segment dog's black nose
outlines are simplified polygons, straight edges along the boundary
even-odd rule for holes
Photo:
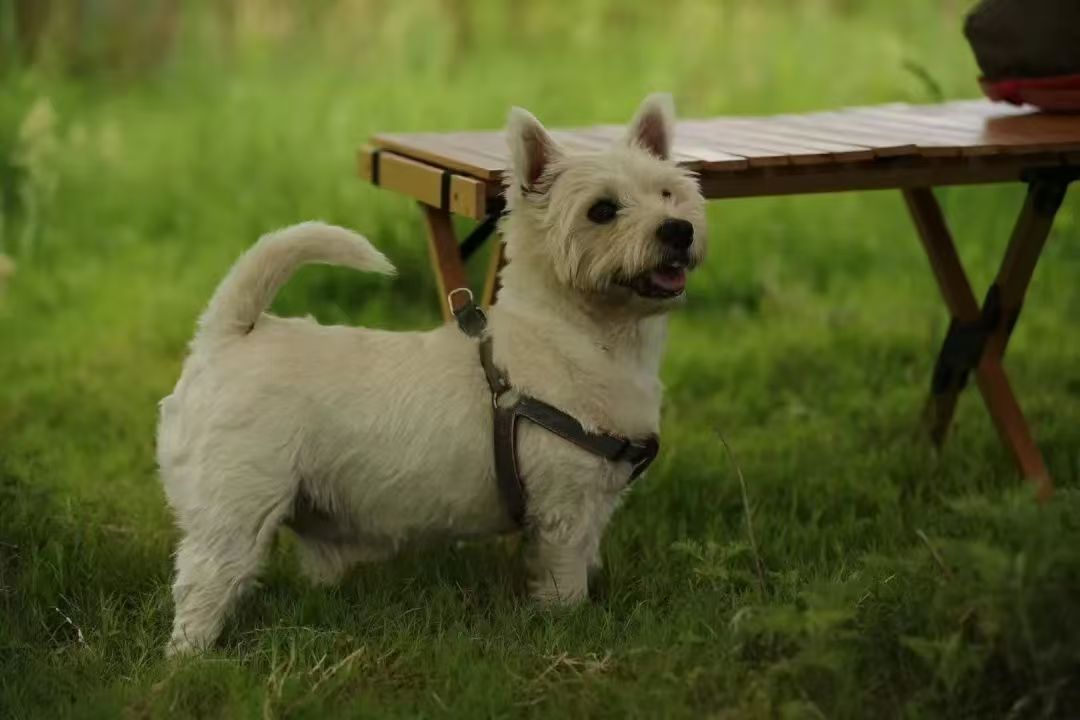
[[[681,250],[687,250],[693,242],[694,229],[692,223],[683,219],[668,218],[661,223],[656,234],[661,243],[674,249]]]

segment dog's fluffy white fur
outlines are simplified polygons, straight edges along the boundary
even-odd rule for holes
[[[189,652],[212,644],[237,599],[253,582],[281,525],[291,526],[298,535],[304,571],[316,582],[334,582],[354,563],[385,557],[407,542],[484,536],[513,531],[493,477],[491,397],[478,358],[477,343],[451,323],[429,332],[388,332],[275,317],[263,312],[298,265],[323,262],[390,275],[392,264],[365,239],[340,227],[307,222],[265,236],[242,256],[218,288],[203,315],[176,388],[161,402],[157,450],[163,484],[183,537],[176,552],[175,619],[169,652]],[[679,299],[649,296],[631,281],[650,277],[672,254],[658,238],[658,226],[672,218],[692,223],[694,242],[681,256],[688,270],[704,258],[704,203],[694,178],[669,160],[674,116],[668,95],[647,97],[623,140],[604,153],[569,154],[524,109],[511,111],[507,133],[514,160],[506,191],[509,213],[502,226],[508,259],[498,303],[489,312],[495,359],[518,390],[542,399],[577,417],[585,426],[636,438],[658,432],[661,394],[658,376],[668,311]],[[597,564],[600,538],[631,471],[628,463],[605,461],[527,422],[519,433],[519,456],[528,492],[530,594],[543,603],[574,603],[587,596],[587,570]],[[619,209],[616,218],[599,223],[588,217],[598,199],[608,199]]]

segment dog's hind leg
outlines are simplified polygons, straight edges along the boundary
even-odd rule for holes
[[[358,537],[347,510],[343,509],[324,485],[321,494],[312,490],[320,488],[316,483],[301,481],[293,513],[286,523],[297,535],[300,567],[302,574],[315,585],[324,586],[336,584],[356,563],[380,560],[390,555],[389,551],[366,543]]]
[[[384,550],[357,543],[328,541],[301,535],[299,539],[300,568],[305,577],[315,585],[326,586],[337,584],[354,565],[365,562],[373,562],[385,559],[391,554],[388,550]]]
[[[225,619],[245,590],[252,586],[270,549],[277,530],[292,508],[292,494],[263,496],[258,505],[242,504],[223,492],[215,496],[213,509],[203,507],[190,523],[184,523],[186,532],[176,555],[176,576],[173,588],[175,616],[171,639],[166,649],[167,654],[183,654],[207,649],[220,634]],[[229,478],[219,487],[228,488]]]

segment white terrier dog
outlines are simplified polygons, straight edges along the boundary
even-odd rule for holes
[[[473,538],[516,530],[501,500],[493,463],[492,397],[478,358],[477,342],[451,323],[429,332],[394,332],[319,324],[309,319],[284,319],[264,313],[275,294],[301,263],[331,263],[390,275],[395,269],[368,241],[342,228],[310,222],[266,235],[236,263],[207,306],[175,390],[161,402],[157,452],[163,483],[183,536],[176,553],[175,618],[169,652],[203,650],[218,637],[227,614],[255,578],[281,525],[297,532],[305,573],[321,584],[336,581],[354,563],[387,557],[404,543],[426,539]],[[669,160],[675,122],[669,95],[647,97],[623,140],[604,153],[567,155],[529,112],[514,108],[507,124],[514,169],[505,186],[509,213],[503,224],[508,262],[487,330],[497,364],[519,392],[540,398],[577,419],[586,428],[636,438],[658,433],[662,389],[658,375],[666,330],[665,314],[683,295],[687,271],[703,260],[705,248],[704,202],[694,177]],[[596,456],[531,423],[522,423],[516,452],[528,499],[526,529],[531,596],[543,603],[575,603],[586,597],[588,570],[598,566],[600,537],[632,470],[630,464]]]

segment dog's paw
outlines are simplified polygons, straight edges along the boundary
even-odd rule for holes
[[[201,653],[203,649],[192,643],[185,637],[177,638],[173,637],[166,645],[164,651],[165,658],[181,658],[194,656]]]
[[[553,584],[544,583],[542,584],[534,584],[530,589],[530,600],[537,607],[547,609],[571,608],[581,604],[588,599],[588,585],[572,588],[560,588]]]

